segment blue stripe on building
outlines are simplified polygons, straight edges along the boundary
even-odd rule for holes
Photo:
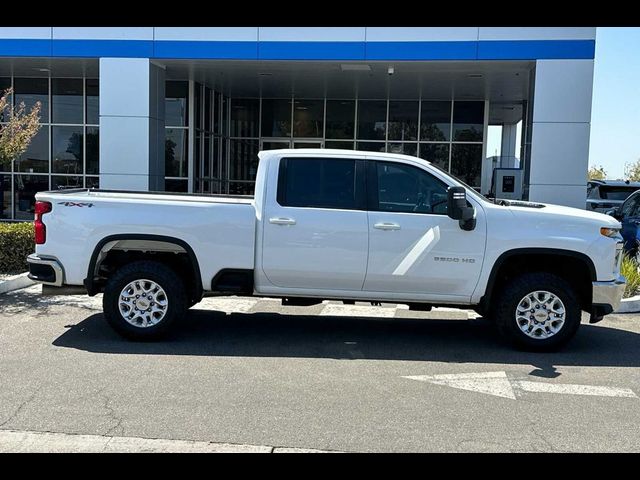
[[[595,40],[478,41],[416,42],[315,42],[189,41],[111,40],[62,40],[0,39],[0,57],[121,57],[125,58],[279,60],[325,60],[370,61],[489,60],[581,59],[593,59],[595,55]]]

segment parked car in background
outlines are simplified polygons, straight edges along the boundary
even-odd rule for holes
[[[606,213],[614,217],[620,221],[622,225],[621,233],[624,240],[624,250],[632,256],[637,258],[640,250],[640,191],[636,191],[629,196],[621,205],[608,210]]]
[[[619,180],[589,180],[587,187],[587,195],[586,208],[588,211],[605,212],[619,206],[634,192],[640,188],[640,182],[634,182]]]

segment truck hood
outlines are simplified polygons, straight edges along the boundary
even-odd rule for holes
[[[507,201],[502,204],[511,210],[516,217],[525,217],[529,219],[536,217],[543,221],[557,221],[566,225],[566,226],[578,224],[585,225],[595,225],[599,227],[621,227],[620,222],[611,216],[601,213],[575,208],[551,204],[528,202],[519,202]]]

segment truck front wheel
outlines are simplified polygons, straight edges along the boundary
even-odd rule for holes
[[[567,281],[555,274],[537,272],[523,274],[510,281],[497,296],[494,308],[494,318],[499,331],[504,337],[517,347],[533,351],[549,351],[556,350],[563,346],[576,334],[581,322],[581,311],[580,304],[573,288]]]
[[[187,309],[187,300],[184,284],[177,278],[174,271],[162,263],[151,261],[138,261],[123,266],[109,278],[105,286],[103,301],[103,309],[107,322],[121,335],[132,340],[149,340],[159,338],[165,334],[176,320],[184,315]]]

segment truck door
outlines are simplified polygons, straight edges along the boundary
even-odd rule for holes
[[[293,156],[280,158],[276,193],[271,183],[267,188],[269,199],[265,203],[262,246],[262,269],[265,277],[272,285],[288,289],[349,290],[361,291],[363,285],[367,261],[368,230],[365,188],[365,161],[356,157]]]
[[[367,273],[363,291],[427,294],[442,301],[468,299],[472,294],[480,274],[485,247],[486,230],[483,209],[476,205],[477,224],[473,231],[462,231],[458,222],[447,216],[447,185],[435,176],[420,167],[403,163],[369,160],[367,164],[369,201],[369,251]]]

